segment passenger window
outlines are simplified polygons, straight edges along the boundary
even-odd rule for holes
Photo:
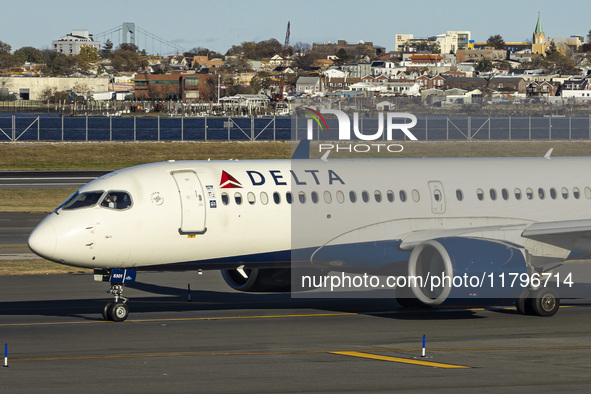
[[[563,199],[568,199],[568,189],[566,187],[562,187],[561,190],[561,192]]]
[[[591,199],[591,189],[588,187],[587,187],[583,190],[585,190],[585,195],[587,199]]]
[[[256,200],[254,193],[250,192],[247,195],[247,200],[251,205],[255,204]]]
[[[509,196],[509,193],[507,189],[503,188],[502,191],[502,197],[504,200],[508,200]]]
[[[325,203],[330,204],[332,201],[332,196],[330,192],[325,190],[323,194]]]
[[[482,201],[484,198],[484,192],[481,188],[477,189],[477,196],[478,200]]]
[[[382,200],[382,195],[380,191],[376,190],[375,192],[374,190],[374,197],[376,202],[380,203]]]
[[[306,197],[305,192],[301,191],[298,194],[298,198],[300,203],[303,204],[305,204],[306,200]]]
[[[234,195],[235,201],[237,205],[241,205],[242,203],[242,197],[241,193],[237,192]]]
[[[221,194],[221,197],[223,205],[228,205],[229,203],[229,198],[228,194],[224,192],[224,193]]]
[[[319,200],[318,193],[314,191],[312,192],[311,193],[311,199],[314,204],[318,203]]]
[[[357,194],[353,191],[350,191],[349,194],[350,201],[353,203],[355,203],[357,198],[356,195]]]
[[[550,195],[552,199],[556,199],[557,195],[556,189],[555,188],[551,188],[550,191]],[[590,195],[591,197],[591,194]]]
[[[292,204],[293,197],[292,199],[292,193],[290,192],[286,192],[286,201],[288,204]]]
[[[496,200],[497,194],[496,195],[496,190],[492,188],[490,190],[490,196],[493,201]]]
[[[406,196],[406,192],[403,190],[402,189],[399,193],[400,200],[403,202],[405,202],[407,198]]]
[[[106,193],[106,194],[101,203],[102,207],[120,210],[126,209],[131,206],[131,198],[129,194],[125,192],[110,191]]]
[[[442,196],[440,190],[436,189],[433,192],[433,196],[435,200],[436,201],[438,202],[442,200]]]
[[[516,199],[516,200],[520,200],[522,196],[522,193],[520,189],[519,188],[515,188],[514,191],[514,195]]]
[[[576,187],[574,188],[573,189],[573,195],[575,199],[579,199],[580,197],[580,190]]]
[[[345,199],[344,193],[343,192],[339,190],[336,194],[336,198],[339,203],[343,203]]]
[[[103,194],[103,191],[98,191],[94,192],[87,192],[76,194],[68,201],[64,204],[63,209],[65,210],[69,210],[81,208],[94,206],[98,202],[100,198]]]
[[[420,194],[419,194],[418,190],[414,189],[412,191],[412,197],[414,202],[419,202],[420,198]]]
[[[456,196],[458,201],[462,201],[463,199],[463,194],[462,190],[458,189],[456,191]]]
[[[362,193],[362,199],[366,204],[369,200],[369,195],[367,191],[365,190],[363,190]]]
[[[267,205],[269,200],[268,196],[266,192],[261,192],[260,197],[261,202],[263,205]]]
[[[533,198],[533,190],[531,188],[527,188],[526,191],[526,193],[527,199],[532,200]]]
[[[392,190],[388,190],[386,193],[388,201],[391,202],[395,201],[394,200],[394,192]]]
[[[281,198],[279,193],[278,192],[274,192],[273,195],[273,199],[276,204],[279,204],[281,202]]]
[[[538,195],[540,199],[544,199],[545,197],[545,192],[543,188],[538,188]]]

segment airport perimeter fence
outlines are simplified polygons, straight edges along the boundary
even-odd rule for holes
[[[35,141],[206,141],[214,140],[241,141],[270,140],[292,140],[292,117],[235,117],[231,118],[209,117],[89,117],[62,117],[58,115],[44,114],[34,116],[24,115],[0,115],[0,142]],[[410,130],[420,141],[463,140],[574,140],[591,139],[591,116],[585,117],[546,116],[542,117],[527,116],[523,117],[457,116],[417,116],[417,125]],[[360,121],[369,131],[377,129],[377,118],[365,118]],[[334,134],[320,134],[315,132],[314,136],[323,135],[323,140],[334,139]],[[393,137],[404,141],[407,136],[401,135]],[[297,130],[304,126],[301,122]]]

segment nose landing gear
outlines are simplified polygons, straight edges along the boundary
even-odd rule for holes
[[[129,315],[129,309],[127,305],[128,298],[123,297],[123,285],[126,283],[134,283],[137,271],[121,269],[103,270],[95,269],[95,280],[102,281],[108,281],[111,283],[110,288],[107,292],[114,296],[114,301],[108,303],[103,307],[102,314],[104,320],[108,321],[121,322],[126,320]]]
[[[129,309],[127,305],[127,298],[122,296],[123,290],[123,285],[117,284],[112,283],[110,288],[107,292],[114,295],[114,302],[110,302],[106,304],[103,309],[102,314],[104,320],[109,321],[121,322],[127,319],[129,313]]]

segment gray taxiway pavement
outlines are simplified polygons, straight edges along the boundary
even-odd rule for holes
[[[38,258],[27,248],[27,240],[30,233],[34,228],[47,214],[45,213],[10,213],[2,212],[0,215],[0,260],[5,259],[13,259]]]
[[[55,188],[77,188],[111,171],[70,170],[68,171],[0,171],[0,189]]]
[[[397,308],[392,299],[333,300],[329,299],[292,299],[289,294],[251,294],[232,291],[217,272],[205,272],[202,276],[195,273],[138,273],[138,283],[126,289],[131,313],[129,319],[122,323],[103,322],[99,312],[109,297],[104,293],[109,284],[92,281],[92,275],[68,275],[0,277],[0,344],[8,343],[9,368],[0,368],[1,392],[19,393],[40,392],[124,392],[129,393],[176,392],[368,392],[421,391],[454,392],[465,390],[476,392],[557,392],[588,389],[591,382],[589,355],[591,351],[591,305],[584,301],[572,302],[550,318],[519,315],[512,307],[467,310],[405,311]],[[420,357],[423,334],[427,345],[426,358]],[[187,302],[187,284],[192,288],[192,302]]]

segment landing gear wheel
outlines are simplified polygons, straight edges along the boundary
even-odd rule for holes
[[[541,287],[537,290],[532,292],[530,296],[533,314],[546,317],[555,315],[558,310],[560,306],[560,300],[554,290],[550,288]]]
[[[111,306],[108,310],[108,315],[110,319],[111,320],[117,322],[121,322],[127,319],[127,318],[129,314],[129,310],[126,304],[122,302],[116,302],[111,305]]]
[[[114,320],[110,317],[109,312],[112,307],[114,303],[112,302],[110,302],[106,304],[105,305],[102,312],[103,319],[106,321],[111,321]]]
[[[534,315],[532,303],[531,294],[530,290],[524,289],[519,299],[515,300],[515,306],[518,312],[523,315]]]

